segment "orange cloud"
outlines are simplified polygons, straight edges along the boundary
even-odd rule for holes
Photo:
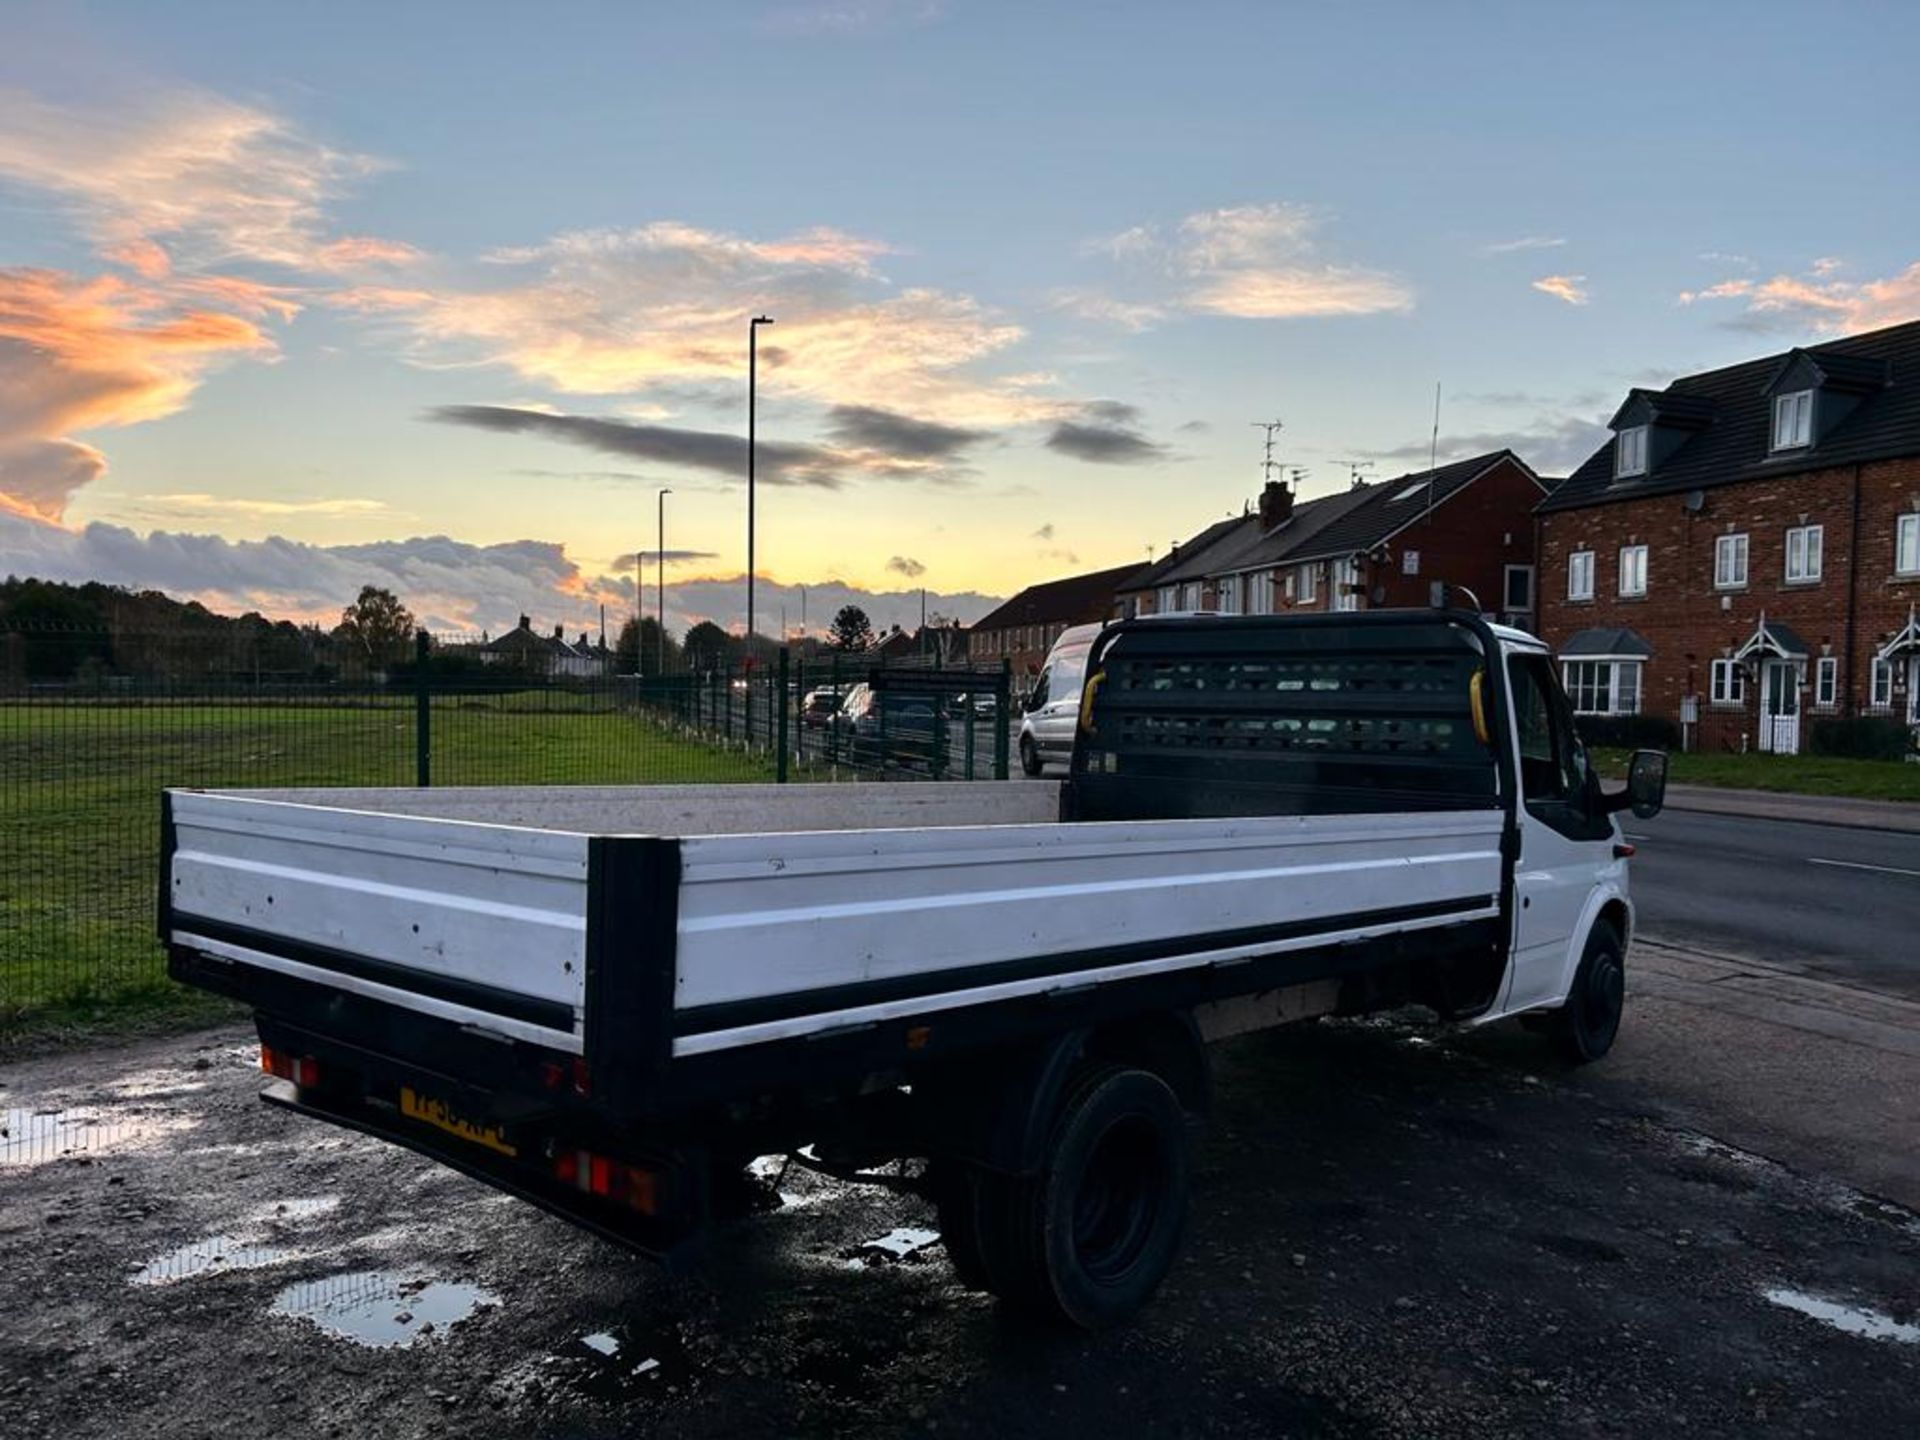
[[[86,280],[49,269],[0,269],[0,490],[18,511],[58,521],[72,493],[105,471],[105,459],[97,449],[70,438],[71,433],[154,420],[179,410],[208,367],[226,355],[271,353],[273,342],[251,321],[233,314],[197,308],[178,309],[170,295],[107,275]]]
[[[1780,274],[1765,280],[1735,278],[1678,294],[1678,304],[1691,305],[1704,301],[1732,300],[1745,302],[1740,323],[1759,328],[1789,328],[1800,324],[1838,333],[1856,333],[1900,323],[1920,316],[1920,261],[1892,276],[1860,282],[1833,279],[1842,263],[1829,257],[1814,261],[1808,276]]]
[[[1585,275],[1561,275],[1557,274],[1540,277],[1530,282],[1532,289],[1574,306],[1583,306],[1588,303],[1589,295]]]
[[[165,278],[172,270],[171,258],[163,247],[150,239],[134,238],[117,245],[107,247],[102,253],[105,258],[127,266],[146,280],[159,280]]]

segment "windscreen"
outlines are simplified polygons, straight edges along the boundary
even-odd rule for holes
[[[1404,621],[1325,622],[1287,617],[1136,622],[1110,634],[1093,664],[1091,726],[1078,736],[1072,776],[1072,813],[1082,819],[1345,813],[1488,807],[1497,804],[1494,756],[1476,724],[1474,692],[1483,661],[1478,635],[1438,613],[1411,612]]]

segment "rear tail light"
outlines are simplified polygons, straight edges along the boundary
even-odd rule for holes
[[[558,1061],[546,1061],[541,1068],[541,1078],[545,1088],[557,1090],[570,1081],[574,1091],[583,1097],[591,1094],[590,1080],[587,1064],[583,1058],[575,1058],[569,1064]]]
[[[319,1084],[319,1068],[316,1060],[308,1056],[298,1056],[263,1045],[261,1049],[261,1067],[263,1072],[303,1087],[313,1087]]]
[[[659,1180],[653,1171],[583,1150],[561,1150],[554,1158],[554,1174],[562,1184],[627,1206],[643,1214],[658,1214]]]

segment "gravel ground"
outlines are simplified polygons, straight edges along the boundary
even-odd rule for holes
[[[1757,1434],[1866,1437],[1920,1434],[1920,1221],[1903,1209],[1692,1133],[1553,1068],[1538,1048],[1495,1033],[1431,1036],[1397,1023],[1325,1024],[1237,1041],[1217,1051],[1218,1110],[1198,1156],[1196,1206],[1185,1254],[1157,1303],[1131,1327],[1092,1339],[1029,1328],[955,1283],[925,1205],[766,1164],[779,1208],[722,1236],[703,1265],[675,1278],[413,1155],[260,1105],[251,1036],[224,1031],[0,1066],[8,1130],[0,1149],[0,1435],[152,1437],[1079,1434],[1422,1436]]]

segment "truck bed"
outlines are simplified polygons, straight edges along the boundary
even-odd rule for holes
[[[248,998],[251,976],[290,982],[311,1001],[340,992],[475,1031],[574,1055],[621,1051],[634,1072],[804,1039],[1200,970],[1223,976],[1244,962],[1311,953],[1322,961],[1370,938],[1494,918],[1501,886],[1500,810],[1061,823],[1056,786],[1034,783],[169,792],[161,926],[179,967]],[[1272,973],[1248,971],[1247,989]]]

